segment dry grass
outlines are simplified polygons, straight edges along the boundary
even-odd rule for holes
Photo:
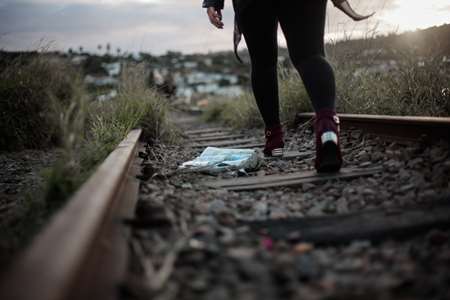
[[[78,187],[120,142],[134,128],[144,128],[144,139],[150,142],[154,140],[172,142],[176,140],[177,136],[176,131],[167,118],[169,106],[167,100],[155,91],[146,86],[146,71],[143,65],[127,65],[123,72],[117,97],[110,101],[86,103],[79,101],[61,114],[61,126],[63,134],[63,156],[59,163],[49,172],[46,196],[48,203],[54,203],[58,206],[62,202]]]
[[[251,93],[244,93],[243,95],[234,99],[214,99],[203,115],[204,120],[208,122],[213,121],[220,121],[235,128],[248,128],[261,127],[264,125],[260,115],[254,98]],[[310,111],[312,107],[309,101],[305,90],[298,74],[292,70],[284,68],[279,68],[280,104],[280,112],[283,122],[288,124],[294,122],[297,112],[306,111]]]
[[[338,97],[338,111],[348,113],[425,116],[450,116],[450,94],[447,92],[450,87],[450,71],[442,69],[442,65],[435,59],[429,59],[425,61],[425,65],[421,66],[415,61],[406,59],[399,65],[397,70],[390,71],[383,74],[375,73],[363,72],[358,75],[354,75],[354,69],[350,68],[341,70],[337,73]]]
[[[434,116],[450,116],[450,70],[441,63],[441,59],[431,57],[422,59],[423,64],[419,64],[418,59],[411,55],[405,54],[399,62],[394,70],[383,72],[374,72],[369,69],[350,63],[351,59],[343,57],[332,57],[332,62],[335,66],[338,94],[337,110],[341,113]],[[214,103],[205,111],[205,119],[209,121],[221,121],[232,126],[242,128],[261,127],[263,125],[252,94],[248,93],[236,99]],[[282,69],[279,73],[281,118],[284,123],[293,124],[296,115],[301,112],[313,111],[309,98],[298,74],[291,69]]]

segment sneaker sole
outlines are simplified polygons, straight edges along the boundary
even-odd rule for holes
[[[271,154],[272,154],[273,157],[279,157],[283,156],[283,149],[281,148],[275,148],[277,149],[273,149]]]
[[[338,172],[343,164],[339,158],[338,151],[338,147],[334,142],[330,141],[322,145],[321,154],[321,162],[318,168],[317,167],[317,172],[322,173],[327,173]]]
[[[275,148],[277,149],[273,149],[270,153],[264,152],[264,156],[267,157],[282,157],[284,153],[283,152],[283,148]]]

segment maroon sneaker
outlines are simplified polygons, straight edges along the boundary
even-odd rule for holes
[[[325,109],[320,111],[316,115],[314,128],[316,139],[316,154],[315,167],[318,172],[338,172],[342,165],[342,158],[339,139],[339,119],[334,110]]]
[[[283,155],[283,146],[284,148],[283,135],[282,127],[281,125],[277,125],[269,128],[266,128],[265,132],[266,142],[265,146],[264,151],[263,151],[266,156],[278,157]]]

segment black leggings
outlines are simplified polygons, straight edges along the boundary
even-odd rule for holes
[[[324,43],[324,32],[327,0],[263,0],[255,1],[238,16],[239,25],[247,44],[249,50],[252,66],[252,85],[257,104],[267,127],[271,127],[280,123],[279,112],[279,102],[277,72],[277,59],[278,55],[277,32],[279,23],[286,38],[291,60],[301,77],[316,112],[322,109],[335,109],[336,90],[334,73],[332,68],[325,58]]]

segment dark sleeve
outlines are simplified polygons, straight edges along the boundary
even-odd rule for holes
[[[211,7],[215,7],[217,9],[223,9],[224,7],[224,0],[203,0],[203,6],[204,8]]]

